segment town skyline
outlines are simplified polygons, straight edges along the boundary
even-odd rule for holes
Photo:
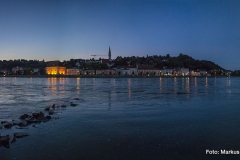
[[[235,70],[239,69],[238,59],[240,58],[240,38],[240,33],[239,29],[240,23],[238,19],[240,15],[240,2],[236,0],[231,0],[227,1],[221,0],[198,0],[194,1],[188,0],[173,1],[175,0],[143,1],[106,1],[78,1],[54,0],[50,1],[44,0],[38,1],[25,0],[21,1],[15,0],[10,1],[2,0],[0,4],[1,37],[0,44],[0,59],[4,60],[17,59],[40,60],[44,59],[46,61],[56,60],[79,59],[77,58],[87,59],[94,58],[90,55],[108,55],[108,46],[111,46],[113,60],[118,56],[126,57],[129,56],[143,56],[164,55],[169,54],[176,57],[180,52],[196,59],[212,61],[226,69]]]

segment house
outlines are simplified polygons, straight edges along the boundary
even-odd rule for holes
[[[184,76],[189,76],[190,75],[189,70],[189,68],[181,68],[179,71],[179,75]]]
[[[104,71],[104,75],[115,75],[115,70],[113,69],[105,69]]]
[[[13,67],[12,69],[12,73],[17,74],[17,72],[20,72],[18,74],[22,74],[24,72],[24,68],[20,67],[16,66],[18,67]]]
[[[162,75],[163,71],[163,70],[158,68],[154,68],[154,66],[152,65],[145,64],[139,65],[139,64],[137,65],[138,71],[138,75],[149,75],[147,76],[152,75],[158,76]]]
[[[108,68],[110,69],[100,69],[96,70],[96,75],[115,75],[115,69]]]
[[[46,68],[46,74],[51,75],[65,75],[66,73],[66,68],[65,66],[61,66],[60,63],[60,61],[49,61]]]
[[[201,76],[200,72],[197,70],[196,71],[192,70],[190,72],[190,76]]]
[[[130,67],[128,68],[129,70],[130,75],[138,75],[138,68],[136,67]]]
[[[0,69],[0,74],[3,75],[1,74],[5,75],[9,73],[10,72],[6,69]]]
[[[164,68],[163,70],[163,74],[165,75],[169,75],[168,76],[173,74],[173,69],[169,68]]]
[[[96,75],[104,75],[104,70],[102,69],[97,69],[96,71]]]
[[[81,75],[96,75],[96,71],[93,69],[85,69],[87,70],[83,70],[81,73]]]
[[[115,74],[118,75],[130,75],[130,70],[125,66],[117,66],[119,67],[115,68]]]
[[[204,69],[199,69],[200,75],[202,76],[206,76],[208,74],[206,70]]]
[[[80,75],[81,74],[81,70],[79,68],[73,67],[75,68],[67,68],[66,71],[66,75]]]

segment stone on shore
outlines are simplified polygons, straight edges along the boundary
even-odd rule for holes
[[[9,135],[5,135],[7,136],[0,136],[0,146],[3,146],[7,148],[10,148],[9,143],[9,139],[10,141]]]
[[[14,135],[15,138],[21,138],[27,136],[29,136],[29,134],[24,132],[15,132]]]
[[[4,124],[4,128],[10,128],[14,125],[13,124],[8,122]]]
[[[25,114],[19,117],[21,118],[18,118],[24,120],[29,117],[29,115],[27,114]]]
[[[70,105],[70,106],[74,107],[78,105],[71,102]]]
[[[49,111],[50,109],[50,107],[48,107],[44,109],[46,110],[44,111]]]
[[[14,136],[11,141],[11,143],[12,143],[16,142],[16,138]]]

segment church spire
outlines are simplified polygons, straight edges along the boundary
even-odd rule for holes
[[[111,50],[109,45],[109,49],[108,56],[110,62],[111,60]]]

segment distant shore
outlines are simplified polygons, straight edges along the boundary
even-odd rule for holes
[[[136,76],[128,75],[117,76],[113,75],[114,76],[100,75],[80,75],[76,76],[72,75],[4,75],[6,76],[0,75],[0,77],[12,77],[25,78],[29,77],[29,78],[33,77],[31,78],[174,78],[174,77],[178,78],[182,78],[186,77],[193,78],[197,77],[198,78],[204,78],[209,77],[207,78],[224,77],[230,77],[228,76],[150,76],[140,75]],[[234,77],[239,77],[237,76],[231,76]]]

